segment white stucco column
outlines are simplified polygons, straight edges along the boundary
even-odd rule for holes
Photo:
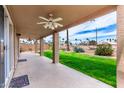
[[[59,61],[59,33],[54,33],[53,36],[53,63],[58,63]]]
[[[123,87],[124,89],[124,5],[121,5],[117,6],[117,87]]]
[[[44,50],[44,41],[42,37],[40,40],[40,56],[43,56]]]

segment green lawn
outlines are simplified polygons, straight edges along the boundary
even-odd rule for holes
[[[71,52],[67,52],[61,51],[60,54],[60,63],[72,68],[88,75],[104,82],[114,87],[116,87],[116,60],[111,58],[96,56],[92,56],[84,54],[82,54]],[[47,57],[52,58],[52,52],[50,51],[45,51],[44,54]]]

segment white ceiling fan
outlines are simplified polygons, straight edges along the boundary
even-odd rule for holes
[[[44,17],[40,16],[38,17],[43,20],[45,21],[43,22],[36,23],[44,26],[43,27],[46,29],[50,29],[53,30],[59,27],[63,27],[63,25],[57,22],[64,20],[60,17],[54,19],[53,16],[53,14],[49,14],[48,16],[50,17],[48,19]]]

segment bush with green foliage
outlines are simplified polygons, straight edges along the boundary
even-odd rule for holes
[[[97,45],[97,47],[95,53],[97,55],[107,56],[111,56],[113,53],[112,45],[110,44],[101,44]]]
[[[81,52],[85,52],[83,48],[74,47],[74,51],[78,53]]]
[[[61,50],[66,51],[66,48],[61,48]]]

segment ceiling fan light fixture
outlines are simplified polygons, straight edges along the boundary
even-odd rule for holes
[[[46,25],[43,25],[43,26],[46,30],[48,27],[47,23]]]
[[[59,23],[56,22],[60,21],[64,19],[60,17],[54,19],[53,16],[53,14],[49,14],[48,13],[49,17],[48,19],[44,17],[40,16],[38,17],[41,19],[45,21],[46,22],[40,22],[36,24],[44,25],[42,26],[46,29],[49,29],[54,30],[54,29],[59,27],[63,27],[63,25]]]
[[[58,28],[58,25],[54,23],[54,27],[57,28]]]
[[[55,29],[52,25],[51,29],[54,30]]]

